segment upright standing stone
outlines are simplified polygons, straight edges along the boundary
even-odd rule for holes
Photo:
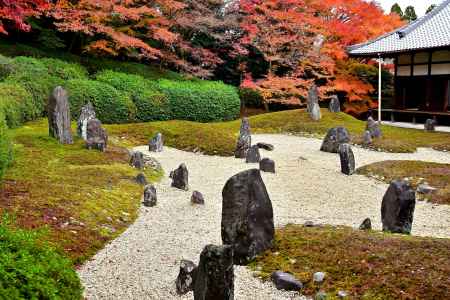
[[[371,131],[366,130],[363,136],[363,143],[366,147],[367,146],[371,145],[373,141],[372,140],[372,136],[370,132]]]
[[[194,289],[197,270],[197,266],[191,261],[187,260],[182,260],[180,264],[180,269],[179,274],[176,280],[176,284],[177,292],[179,295],[183,295]]]
[[[261,159],[259,148],[257,145],[255,145],[251,147],[250,148],[247,152],[246,157],[246,163],[259,163]]]
[[[194,295],[194,300],[234,300],[234,280],[233,257],[233,250],[231,246],[227,245],[221,246],[207,245],[203,250],[200,256],[200,260],[195,280]]]
[[[157,133],[149,142],[149,151],[154,152],[162,152],[163,150],[163,137],[161,133]]]
[[[424,127],[426,131],[435,131],[436,124],[437,122],[435,120],[431,119],[427,119],[425,124]]]
[[[94,119],[96,118],[96,114],[93,105],[89,102],[81,108],[80,116],[79,117],[77,123],[77,132],[78,136],[82,138],[86,141],[87,139],[87,124],[89,120]]]
[[[171,172],[170,177],[171,179],[172,177],[172,182],[171,186],[182,190],[186,190],[186,192],[189,188],[188,179],[188,170],[185,164],[183,163],[175,170]]]
[[[416,199],[415,196],[415,192],[407,181],[399,180],[391,183],[383,199],[382,203],[381,212],[383,228],[383,231],[386,231],[396,233],[410,234],[411,232]]]
[[[134,151],[131,153],[130,164],[131,166],[135,168],[140,170],[144,169],[144,156],[142,152],[138,151]]]
[[[311,119],[315,121],[319,121],[321,118],[321,114],[320,107],[318,103],[314,103],[312,106],[312,109],[310,115]]]
[[[341,112],[340,111],[340,102],[338,96],[334,95],[333,95],[329,104],[329,111],[335,113]]]
[[[344,174],[348,175],[352,175],[355,171],[355,161],[353,152],[350,145],[350,144],[345,143],[347,144],[341,144],[339,147],[339,151],[341,166],[341,172]]]
[[[49,98],[47,109],[48,114],[49,134],[52,137],[56,138],[60,143],[65,144],[72,144],[73,142],[71,130],[71,122],[70,107],[67,93],[62,87],[58,86],[53,91]]]
[[[366,130],[370,132],[372,138],[378,138],[382,136],[382,133],[378,122],[376,121],[370,116],[367,120]]]
[[[317,87],[314,83],[309,90],[308,92],[307,105],[307,111],[312,119],[316,121],[320,120],[321,118],[321,113],[319,103],[319,92]]]
[[[90,119],[87,121],[86,132],[86,145],[88,149],[97,149],[104,152],[105,151],[107,147],[108,137],[106,130],[103,128],[101,123],[98,119],[94,118],[95,119]]]
[[[240,132],[237,143],[235,153],[235,157],[238,158],[246,158],[247,152],[250,149],[251,145],[251,137],[250,126],[248,118],[243,118],[241,123]]]
[[[144,200],[143,202],[144,206],[149,207],[151,207],[156,206],[157,202],[157,194],[156,189],[153,185],[149,184],[150,185],[146,185],[144,189]]]
[[[339,145],[350,142],[350,136],[347,130],[343,127],[336,127],[329,130],[325,138],[324,139],[320,150],[324,152],[337,153],[339,152]]]
[[[271,202],[259,170],[255,169],[251,169],[240,173],[230,178],[225,185],[222,192],[223,201],[222,204],[222,215],[221,230],[223,243],[231,245],[234,250],[234,264],[244,264],[251,260],[256,256],[272,246],[272,242],[274,238],[274,233],[273,210]]]

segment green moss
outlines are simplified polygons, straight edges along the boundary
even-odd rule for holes
[[[0,110],[0,180],[1,180],[6,170],[10,164],[12,160],[12,147],[9,134],[8,132],[8,128],[5,119],[4,112]]]
[[[337,292],[343,290],[349,292],[352,299],[446,299],[450,297],[450,290],[446,287],[450,286],[450,254],[447,249],[450,245],[450,240],[428,238],[408,237],[372,232],[360,231],[345,227],[318,227],[308,228],[296,225],[289,225],[284,228],[277,230],[273,249],[258,257],[250,266],[261,269],[261,276],[267,280],[273,271],[281,270],[291,273],[304,283],[305,288],[302,292],[308,295],[314,295],[319,289],[323,289],[332,299],[336,298]],[[326,273],[326,279],[320,287],[312,281],[313,274],[319,271]]]
[[[433,187],[438,189],[435,193],[425,196],[428,201],[440,204],[450,204],[450,164],[445,164],[416,161],[384,161],[375,163],[362,167],[357,170],[357,173],[371,177],[376,177],[387,183],[398,179],[409,178],[413,187],[415,188],[420,184],[426,182]]]
[[[115,146],[113,137],[106,153],[86,150],[82,140],[77,139],[73,145],[61,145],[48,136],[47,121],[31,122],[11,132],[13,136],[15,161],[5,174],[0,193],[0,212],[5,211],[17,215],[17,225],[23,228],[49,227],[49,232],[46,239],[64,250],[76,263],[80,263],[103,247],[105,243],[118,235],[136,218],[141,199],[143,188],[135,183],[134,179],[138,171],[128,166],[128,150]],[[160,171],[148,169],[145,172],[149,181],[157,180],[162,175]]]

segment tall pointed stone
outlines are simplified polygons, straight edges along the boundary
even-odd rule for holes
[[[243,118],[241,123],[240,132],[237,143],[235,153],[235,157],[238,158],[246,158],[247,152],[250,149],[251,145],[251,137],[250,126],[248,118]]]
[[[65,144],[72,144],[73,140],[71,130],[71,122],[70,107],[67,93],[61,86],[57,86],[53,91],[49,98],[47,109],[48,116],[49,132],[49,136],[56,138],[60,143]]]
[[[87,139],[87,125],[88,121],[92,119],[96,119],[96,113],[93,106],[89,101],[88,103],[81,108],[80,116],[79,117],[77,123],[77,132],[78,136],[82,138],[86,141]]]

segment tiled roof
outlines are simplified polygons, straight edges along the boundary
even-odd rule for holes
[[[408,25],[368,42],[351,46],[347,50],[350,55],[359,56],[365,56],[403,52],[415,50],[446,47],[450,45],[450,0],[445,0],[441,5],[437,7],[430,13]]]

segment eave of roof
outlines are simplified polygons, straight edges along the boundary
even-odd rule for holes
[[[442,4],[437,7],[431,12],[412,23],[404,26],[396,30],[383,35],[373,40],[363,43],[354,45],[347,48],[347,52],[352,56],[387,56],[404,52],[410,52],[420,50],[443,48],[450,47],[450,0],[445,0]]]

